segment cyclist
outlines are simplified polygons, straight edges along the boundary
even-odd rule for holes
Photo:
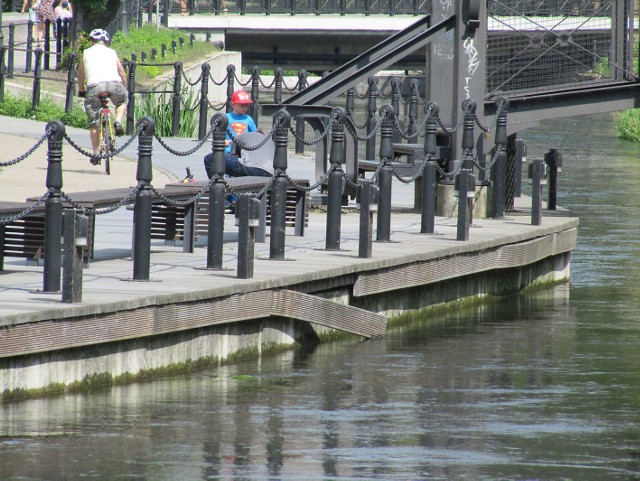
[[[79,64],[78,73],[79,96],[84,97],[84,106],[90,128],[90,135],[93,153],[91,163],[95,165],[100,164],[100,159],[95,156],[99,153],[98,136],[98,121],[97,114],[101,106],[99,95],[104,92],[108,92],[115,107],[115,115],[114,128],[117,135],[123,135],[122,120],[125,116],[128,99],[128,94],[126,88],[128,78],[115,50],[108,47],[109,35],[104,29],[93,29],[89,35],[90,47],[85,49]]]

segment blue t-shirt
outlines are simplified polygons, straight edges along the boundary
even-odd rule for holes
[[[231,137],[227,131],[226,139],[232,141],[244,132],[253,132],[257,131],[257,127],[252,117],[248,114],[238,115],[228,111],[227,116],[229,122],[228,129],[234,133],[234,138]],[[231,153],[233,143],[225,147],[225,153]]]

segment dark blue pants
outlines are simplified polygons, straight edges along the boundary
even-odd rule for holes
[[[247,167],[240,162],[237,157],[230,154],[225,154],[225,174],[230,177],[255,176],[260,176],[271,177],[272,174],[262,169],[253,167]],[[208,178],[211,179],[213,175],[211,168],[211,164],[213,159],[213,153],[209,153],[204,158],[204,165]]]

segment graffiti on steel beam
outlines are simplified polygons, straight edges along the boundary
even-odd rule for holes
[[[468,37],[463,41],[463,46],[467,60],[465,83],[465,96],[467,99],[470,98],[470,85],[471,81],[480,65],[479,53],[474,44],[474,40],[472,37]]]

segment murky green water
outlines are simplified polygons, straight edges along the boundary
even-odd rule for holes
[[[110,389],[87,395],[75,395],[15,403],[0,406],[0,480],[142,479],[147,480],[564,480],[640,480],[640,323],[638,255],[640,251],[640,146],[618,142],[609,124],[593,117],[547,123],[544,128],[522,134],[529,142],[529,158],[541,156],[549,146],[564,152],[565,165],[559,181],[559,204],[580,215],[579,245],[572,258],[572,283],[514,298],[481,309],[456,314],[436,325],[419,320],[390,331],[386,339],[359,343],[335,343],[187,376]]]

